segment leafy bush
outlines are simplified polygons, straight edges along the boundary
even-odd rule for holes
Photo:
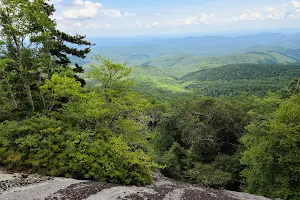
[[[183,160],[186,156],[186,150],[179,145],[179,144],[175,142],[169,150],[164,154],[162,158],[163,159],[162,163],[166,166],[165,167],[162,171],[165,175],[170,177],[178,179],[181,178],[182,164],[183,166],[184,160]]]
[[[73,130],[62,122],[45,116],[33,117],[19,123],[7,121],[0,125],[1,132],[0,135],[0,163],[8,167],[23,170],[31,169],[32,171],[41,172],[48,175],[72,177],[79,179],[89,179],[114,183],[144,185],[151,182],[150,163],[147,157],[141,152],[131,152],[125,142],[120,137],[108,136],[104,136],[109,134],[99,132],[79,131]]]
[[[239,153],[237,153],[233,155],[227,155],[225,154],[217,156],[215,160],[214,160],[212,164],[214,168],[222,170],[224,172],[230,173],[232,178],[231,180],[227,182],[226,187],[226,189],[237,191],[240,190],[240,186],[242,181],[243,181],[241,176],[240,173],[244,168],[244,167],[240,162],[240,157],[241,157]]]
[[[232,176],[230,173],[222,171],[222,170],[214,168],[212,165],[208,164],[196,163],[195,168],[189,169],[186,173],[187,179],[195,183],[202,184],[208,186],[219,188],[223,187],[232,180]]]

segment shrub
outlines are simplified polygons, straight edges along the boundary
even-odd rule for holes
[[[39,117],[33,117],[18,123],[7,121],[0,124],[0,159],[0,163],[11,168],[13,167],[22,170],[28,170],[54,176],[62,176],[71,177],[79,179],[89,179],[114,183],[142,185],[147,184],[151,182],[150,163],[147,157],[141,152],[131,152],[128,146],[120,137],[108,136],[109,134],[99,132],[79,131],[72,129],[60,121],[44,116]]]
[[[241,182],[243,181],[243,180],[240,174],[244,167],[240,162],[240,157],[241,157],[239,153],[237,153],[233,155],[225,155],[225,154],[217,156],[215,160],[212,162],[212,166],[217,169],[219,169],[223,171],[231,174],[232,178],[226,185],[226,189],[236,191],[240,189]]]
[[[175,142],[169,150],[163,155],[162,160],[163,158],[162,162],[165,166],[165,168],[161,172],[167,176],[177,179],[181,178],[181,172],[183,163],[183,159],[186,157],[186,153],[184,148],[182,148],[179,144]]]
[[[203,185],[217,188],[221,188],[223,187],[232,180],[232,176],[230,173],[222,171],[222,170],[214,168],[213,166],[209,164],[205,164],[197,163],[193,169],[189,169],[186,173],[187,178],[191,181],[198,184],[203,184]]]

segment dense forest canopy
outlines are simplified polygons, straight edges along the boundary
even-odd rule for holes
[[[300,67],[296,60],[277,52],[251,53],[218,57],[201,57],[186,55],[174,55],[152,60],[138,66],[132,67],[96,55],[88,66],[71,65],[70,57],[85,58],[90,51],[91,42],[87,41],[84,36],[78,35],[72,36],[57,29],[56,21],[51,18],[56,9],[44,0],[1,0],[0,15],[1,48],[0,71],[0,166],[12,170],[36,172],[53,176],[61,176],[131,185],[146,185],[152,181],[151,171],[159,170],[166,176],[179,180],[211,187],[241,191],[287,200],[300,198],[299,150],[300,136]],[[190,39],[191,42],[196,41],[195,37]]]

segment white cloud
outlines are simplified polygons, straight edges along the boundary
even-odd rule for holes
[[[118,18],[122,17],[122,15],[120,11],[116,9],[104,9],[100,11],[106,16],[113,18]]]
[[[159,26],[161,24],[158,22],[154,22],[150,25],[154,27],[156,26]]]
[[[161,15],[161,13],[157,13],[154,15],[159,16]]]
[[[99,11],[101,12],[106,16],[110,17],[111,18],[116,18],[127,17],[131,17],[136,16],[136,14],[132,12],[129,12],[127,11],[122,14],[120,10],[114,9],[103,9]]]
[[[75,0],[74,3],[76,5],[83,5],[85,3],[81,0]]]
[[[82,26],[83,25],[79,22],[77,22],[73,24],[73,27],[76,28],[81,28]]]
[[[111,25],[107,24],[101,24],[92,23],[85,25],[85,28],[88,29],[104,29],[108,30],[113,28]]]
[[[238,16],[233,16],[226,20],[224,20],[230,22],[241,21],[248,21],[259,20],[263,20],[264,18],[263,14],[259,13],[261,12],[255,12],[247,11]]]
[[[285,9],[285,13],[284,14],[285,18],[292,18],[292,19],[296,18],[300,18],[300,2],[295,0],[294,0],[287,4],[287,5]]]
[[[200,13],[199,15],[187,17],[188,18],[175,19],[168,22],[168,24],[173,25],[184,25],[201,24],[208,24],[212,23],[212,22],[214,15],[215,14],[209,14],[209,15],[204,13]]]
[[[125,12],[124,15],[124,17],[131,17],[136,16],[136,14],[132,12]]]
[[[282,19],[284,16],[284,11],[280,10],[279,8],[269,7],[268,9],[267,7],[266,14],[267,12],[266,16],[267,14],[266,18],[269,19]]]
[[[286,4],[281,6],[275,7],[270,7],[266,9],[266,19],[300,19],[300,1],[294,0],[293,0]]]
[[[211,23],[211,19],[215,16],[213,14],[209,15],[208,15],[204,13],[200,13],[202,14],[193,17],[189,17],[185,19],[185,24],[207,24]]]
[[[49,0],[47,1],[51,4],[63,2],[65,0]]]
[[[102,24],[90,22],[87,22],[83,23],[79,22],[74,24],[73,23],[73,28],[75,28],[76,30],[76,28],[80,29],[84,28],[85,29],[111,29],[112,27],[111,25],[107,24]]]
[[[100,7],[102,7],[103,6],[99,3],[94,3],[90,1],[76,0],[73,2],[73,6],[67,9],[63,10],[63,16],[68,19],[79,19],[92,18],[96,16]]]
[[[66,19],[62,18],[62,19],[57,20],[58,28],[65,31],[70,31],[75,30],[76,32],[79,30],[97,29],[106,29],[106,30],[114,28],[114,27],[108,24],[102,24],[98,22],[95,20],[89,20],[75,21],[71,19]]]

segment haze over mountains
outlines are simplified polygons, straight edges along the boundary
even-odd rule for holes
[[[90,56],[98,55],[112,59],[118,62],[125,63],[133,70],[132,77],[136,82],[135,88],[140,92],[157,96],[164,93],[174,94],[185,93],[192,89],[197,89],[201,94],[212,96],[239,94],[246,92],[263,95],[265,91],[275,91],[281,88],[291,79],[297,76],[300,76],[300,72],[295,64],[299,62],[300,58],[300,33],[287,34],[264,32],[259,34],[232,37],[226,36],[214,36],[171,38],[160,37],[153,38],[149,37],[133,38],[105,38],[107,39],[96,38],[92,39],[93,46]],[[90,63],[94,62],[89,58],[80,63],[88,70]],[[236,76],[235,71],[247,72],[245,76]],[[222,80],[222,74],[233,79]],[[258,76],[261,72],[265,76]],[[88,78],[88,83],[93,83]]]
[[[246,36],[232,37],[212,36],[196,37],[174,38],[157,38],[153,39],[149,38],[121,38],[91,39],[92,43],[97,44],[93,48],[93,53],[99,53],[104,56],[117,57],[122,56],[124,60],[130,63],[130,60],[139,57],[146,60],[146,58],[150,59],[156,56],[161,56],[166,54],[183,53],[205,56],[227,55],[235,53],[254,51],[274,50],[275,51],[285,52],[291,49],[296,49],[299,47],[300,37],[300,33],[290,35],[286,35],[278,33],[270,33],[266,32],[261,34]]]

